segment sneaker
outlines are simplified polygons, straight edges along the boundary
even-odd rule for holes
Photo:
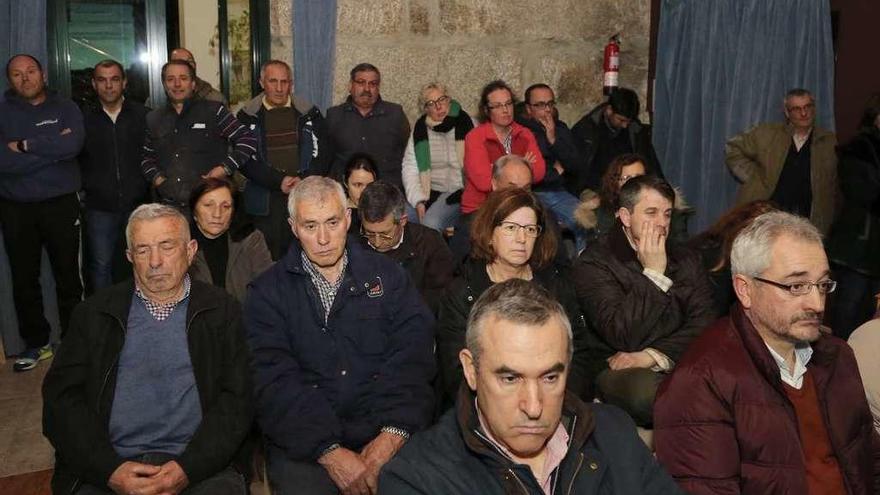
[[[46,346],[28,349],[21,353],[15,361],[13,367],[13,371],[20,372],[30,370],[36,367],[38,362],[53,357],[54,353],[51,344],[47,344]]]

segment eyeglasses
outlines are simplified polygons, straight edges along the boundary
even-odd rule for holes
[[[833,280],[826,280],[815,282],[799,282],[791,284],[785,284],[758,277],[753,277],[754,279],[788,291],[793,295],[797,296],[806,295],[812,291],[812,287],[815,286],[820,294],[822,295],[834,292],[837,286],[837,282]]]
[[[533,224],[525,225],[521,225],[517,223],[508,221],[504,221],[496,226],[501,229],[502,234],[506,236],[511,237],[515,235],[522,229],[527,237],[534,238],[538,237],[542,232],[542,226]]]
[[[442,96],[434,100],[430,100],[425,102],[424,107],[425,109],[430,108],[438,108],[447,104],[450,100],[450,96]]]
[[[491,110],[495,110],[505,108],[513,108],[515,102],[511,101],[506,101],[508,102],[499,103],[495,103],[487,104],[488,109]]]
[[[395,240],[395,234],[398,227],[395,224],[395,227],[388,231],[384,232],[368,232],[364,230],[363,225],[360,230],[360,235],[370,241],[376,242],[377,241],[386,241],[386,242]]]
[[[530,106],[537,109],[542,110],[550,108],[550,109],[555,108],[556,103],[555,100],[550,100],[548,101],[539,102],[533,103],[529,103],[529,107]]]

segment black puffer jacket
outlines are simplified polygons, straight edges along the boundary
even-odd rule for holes
[[[464,348],[467,320],[471,308],[482,294],[493,285],[486,271],[486,263],[468,258],[462,264],[458,274],[449,285],[448,289],[440,305],[437,329],[437,351],[443,386],[446,393],[446,403],[450,405],[458,390],[463,377],[462,367],[458,357],[460,350]],[[572,327],[574,352],[567,384],[567,388],[580,397],[592,398],[592,390],[586,378],[586,370],[590,368],[586,351],[587,327],[576,300],[573,286],[568,278],[559,267],[551,266],[533,272],[533,280],[548,291],[557,299],[566,311]]]
[[[664,292],[642,273],[643,269],[618,222],[618,227],[611,230],[595,245],[584,251],[574,263],[573,276],[578,301],[590,327],[588,347],[591,358],[589,363],[600,366],[591,370],[591,375],[595,375],[608,366],[604,360],[617,352],[638,352],[650,346],[676,362],[690,342],[704,330],[715,318],[712,292],[706,272],[697,254],[673,243],[667,243],[668,265],[664,275],[674,282],[668,292]]]
[[[466,387],[462,387],[455,410],[449,410],[433,428],[414,436],[382,470],[379,482],[379,495],[417,494],[544,495],[542,490],[528,466],[515,463],[501,454],[486,440],[474,406],[474,396]],[[635,425],[625,413],[613,406],[598,404],[585,404],[569,393],[564,402],[561,421],[570,436],[569,448],[557,471],[554,493],[565,495],[633,495],[684,494],[656,461],[636,433]]]

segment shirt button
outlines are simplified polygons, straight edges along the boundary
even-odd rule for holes
[[[347,374],[347,370],[343,370],[339,373],[343,376],[346,376]]]

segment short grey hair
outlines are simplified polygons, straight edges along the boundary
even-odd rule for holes
[[[303,201],[319,201],[327,199],[328,196],[336,195],[343,210],[347,209],[347,199],[344,191],[340,183],[329,178],[320,176],[309,176],[298,183],[293,189],[289,195],[288,202],[288,208],[289,216],[292,220],[296,220],[296,210],[298,202]]]
[[[277,59],[271,59],[262,64],[260,71],[260,78],[261,80],[265,78],[265,74],[267,67],[274,65],[280,66],[284,68],[287,72],[289,78],[292,83],[293,76],[292,71],[289,65],[285,62],[281,60]]]
[[[756,217],[749,225],[742,229],[733,242],[730,256],[731,260],[731,271],[732,275],[740,274],[752,277],[760,276],[770,265],[771,250],[775,241],[782,236],[786,235],[806,242],[822,244],[822,236],[816,227],[806,218],[782,211],[771,211]]]
[[[419,110],[424,110],[427,102],[427,95],[428,91],[435,89],[441,92],[444,96],[448,96],[448,92],[447,88],[444,84],[437,82],[431,82],[421,88],[417,102]]]
[[[789,101],[792,97],[809,97],[812,103],[815,103],[815,98],[813,94],[809,90],[802,88],[794,88],[787,91],[783,102],[786,107]]]
[[[511,322],[531,326],[541,326],[553,318],[557,318],[565,329],[567,337],[568,360],[570,364],[573,353],[573,336],[571,323],[562,306],[547,290],[533,282],[517,279],[511,279],[492,286],[482,294],[472,308],[467,321],[466,338],[466,346],[472,355],[475,366],[478,365],[482,350],[481,337],[484,323],[491,316]]]
[[[532,175],[532,168],[530,163],[522,156],[514,154],[507,154],[496,159],[492,166],[492,178],[496,180],[500,180],[503,173],[504,168],[511,163],[519,163],[525,165],[529,170]]]
[[[137,207],[130,215],[125,229],[126,243],[128,249],[132,248],[132,237],[133,227],[136,222],[155,220],[161,218],[174,218],[178,220],[181,225],[181,229],[184,241],[188,242],[191,238],[188,219],[180,210],[172,206],[156,203],[149,203]]]

